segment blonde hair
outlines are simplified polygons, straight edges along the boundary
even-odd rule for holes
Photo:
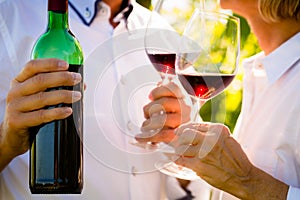
[[[267,21],[272,21],[274,22],[285,19],[295,19],[300,21],[300,1],[298,0],[258,0],[258,8],[260,13],[264,18]]]

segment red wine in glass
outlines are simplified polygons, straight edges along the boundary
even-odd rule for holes
[[[234,74],[190,74],[186,73],[188,74],[178,74],[179,79],[181,82],[186,91],[191,95],[203,100],[207,100],[212,98],[216,96],[224,90],[231,83],[235,76]]]
[[[174,53],[147,53],[148,56],[151,62],[157,71],[163,74],[168,74],[175,75],[175,66],[176,54]]]

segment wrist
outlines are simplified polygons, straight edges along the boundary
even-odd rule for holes
[[[279,200],[286,200],[289,186],[286,184],[276,179],[270,175],[263,171],[253,166],[250,172],[250,177],[249,182],[244,185],[247,187],[245,195],[243,199],[260,200],[270,200],[274,199]]]
[[[12,153],[9,151],[9,147],[7,146],[7,142],[6,142],[2,124],[0,124],[0,174],[4,168],[9,164],[14,157]]]

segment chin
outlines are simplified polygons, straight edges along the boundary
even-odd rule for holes
[[[233,2],[230,3],[230,0],[218,0],[218,2],[221,8],[224,9],[231,9],[230,4],[233,4],[231,3]]]

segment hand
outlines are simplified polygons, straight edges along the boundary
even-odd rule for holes
[[[47,91],[47,89],[62,86],[73,86],[80,82],[82,78],[80,74],[67,71],[68,65],[66,62],[55,59],[43,59],[39,60],[33,60],[28,62],[23,69],[15,78],[11,83],[11,88],[6,99],[6,109],[3,123],[1,124],[0,135],[0,172],[4,167],[2,162],[6,157],[8,162],[10,156],[11,158],[24,153],[29,149],[29,128],[58,119],[64,119],[72,114],[72,109],[69,107],[62,107],[50,109],[44,109],[44,107],[64,103],[70,103],[78,101],[81,97],[81,93],[76,91],[60,90]]]
[[[168,143],[174,140],[175,138],[174,130],[180,125],[189,121],[190,117],[191,108],[184,102],[184,98],[185,98],[180,89],[173,81],[165,85],[161,85],[151,91],[149,97],[151,101],[150,103],[144,106],[144,115],[146,119],[143,124],[141,130],[142,134],[137,135],[136,139],[140,142],[154,142],[152,143],[164,142]]]
[[[204,180],[213,186],[232,194],[241,199],[285,199],[287,193],[288,187],[287,185],[277,180],[268,174],[252,165],[252,164],[238,142],[232,137],[228,128],[222,124],[206,123],[198,124],[192,123],[180,127],[176,132],[178,138],[175,150],[177,154],[181,156],[176,162],[178,164],[192,169]]]

